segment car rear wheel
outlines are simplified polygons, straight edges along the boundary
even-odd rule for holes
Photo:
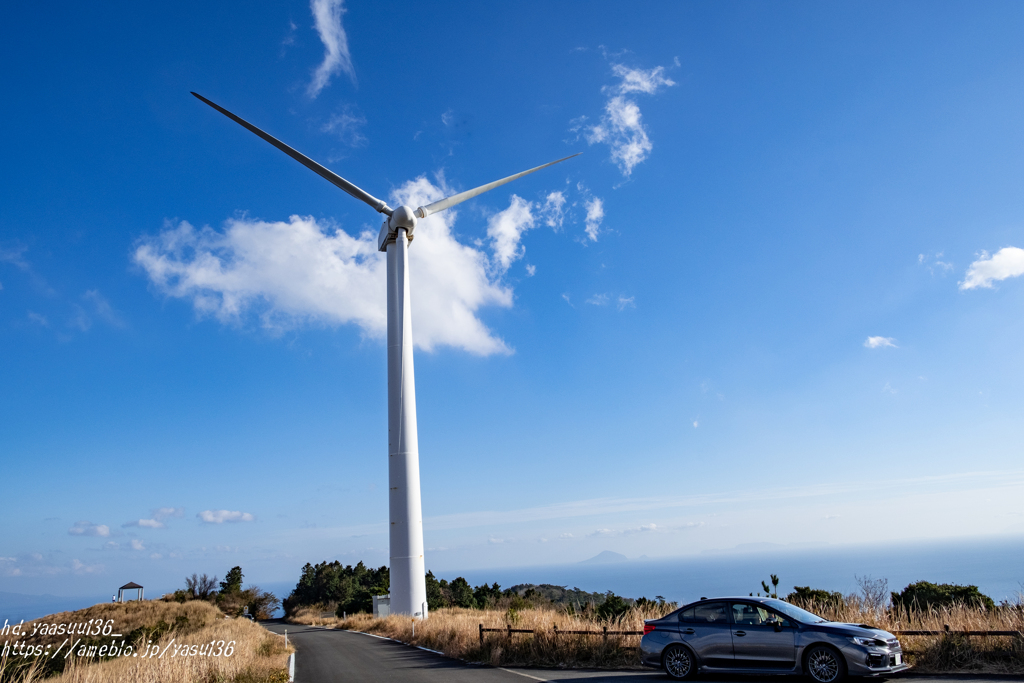
[[[838,683],[845,679],[847,671],[845,660],[839,652],[833,648],[825,645],[819,645],[811,648],[805,656],[805,665],[804,669],[808,676],[817,683]]]
[[[696,664],[692,652],[686,647],[682,645],[671,645],[664,652],[662,660],[665,671],[669,677],[675,680],[690,680],[694,678],[696,673]]]

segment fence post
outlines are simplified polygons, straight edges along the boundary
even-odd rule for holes
[[[557,624],[553,624],[554,637],[555,635],[556,639],[558,635],[558,629]]]
[[[949,624],[944,624],[944,631],[948,633],[950,631],[950,627]]]
[[[609,627],[605,626],[603,628],[603,638],[606,642],[607,638],[608,628]]]
[[[483,645],[484,633],[483,628],[484,628],[482,623],[480,623],[479,626],[479,639],[481,647]]]
[[[512,627],[510,623],[508,626],[507,624],[507,635],[510,640],[512,636]]]

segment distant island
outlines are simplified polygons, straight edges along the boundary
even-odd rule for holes
[[[606,550],[591,558],[580,562],[580,564],[602,564],[623,562],[628,560],[627,556],[611,551]]]

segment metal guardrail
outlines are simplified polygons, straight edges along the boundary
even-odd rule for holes
[[[957,635],[987,637],[992,636],[1010,637],[1014,636],[1024,638],[1024,631],[966,631],[951,630],[948,624],[943,630],[906,630],[892,631],[893,635],[900,636],[926,636]],[[550,633],[554,635],[579,635],[600,636],[606,639],[609,635],[624,636],[642,636],[644,631],[614,631],[604,627],[601,631],[561,630],[555,625]],[[482,645],[484,638],[484,633],[489,632],[505,633],[510,639],[513,633],[523,633],[538,634],[538,629],[516,629],[509,626],[502,628],[485,628],[481,622],[479,628],[479,640]]]

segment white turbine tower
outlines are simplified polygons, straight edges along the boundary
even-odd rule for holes
[[[194,96],[265,140],[341,189],[386,216],[378,237],[378,249],[387,254],[387,321],[390,557],[391,612],[423,618],[427,616],[416,410],[408,262],[408,247],[413,238],[417,220],[442,211],[516,179],[577,155],[572,155],[449,197],[414,210],[404,205],[395,209],[260,129],[193,91]]]

